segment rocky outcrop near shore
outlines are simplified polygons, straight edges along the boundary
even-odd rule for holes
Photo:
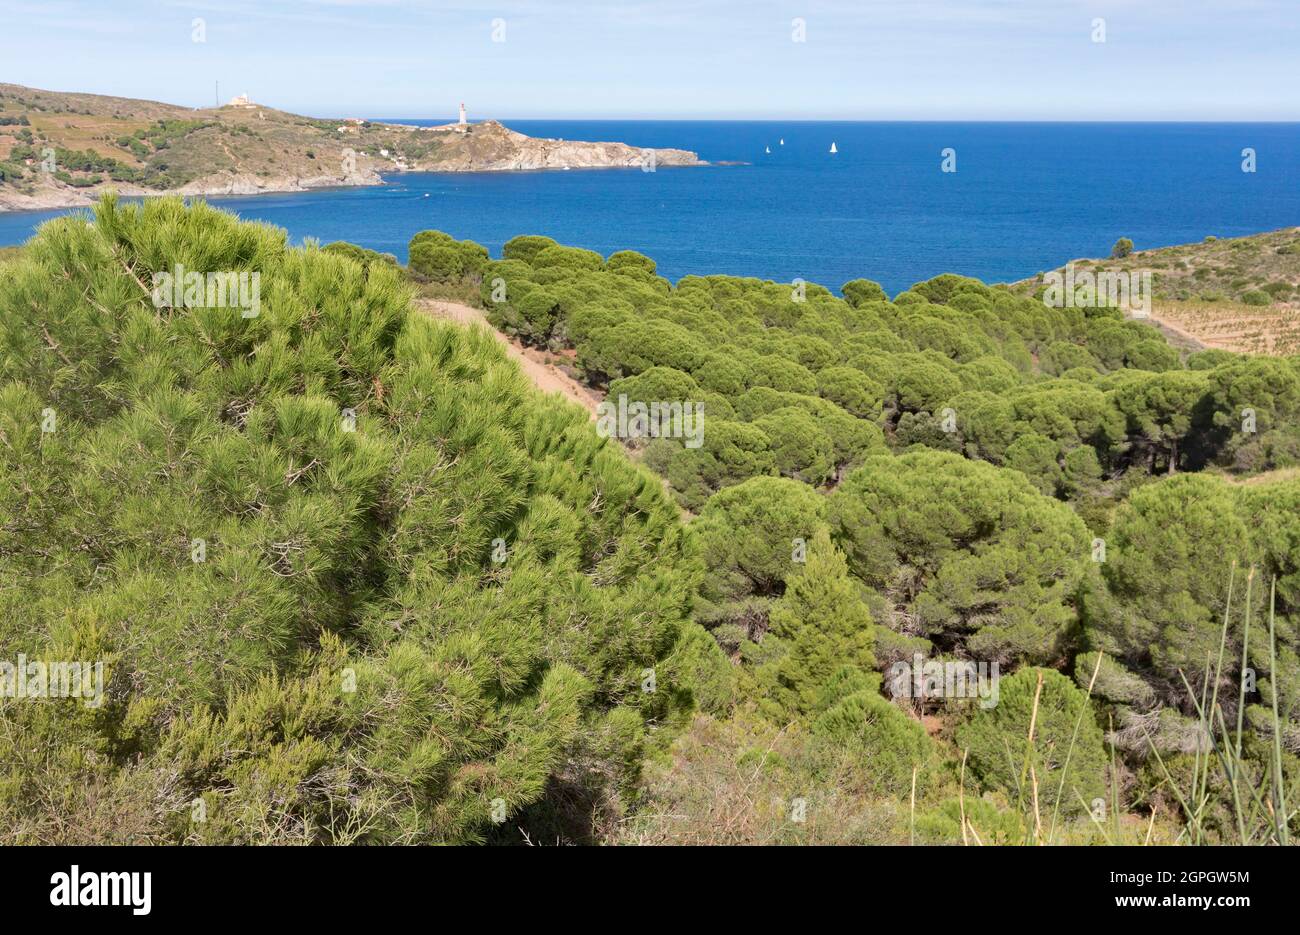
[[[419,169],[430,171],[493,171],[623,167],[649,169],[664,166],[697,166],[706,164],[693,152],[679,149],[641,148],[618,142],[591,142],[531,137],[508,128],[496,121],[486,121],[462,130],[452,130],[435,157],[418,165]]]
[[[377,122],[357,118],[326,120],[286,113],[241,98],[224,107],[192,109],[154,102],[0,85],[0,211],[55,209],[91,205],[104,190],[126,195],[232,196],[301,191],[326,187],[382,184],[382,174],[416,171],[460,172],[669,167],[707,165],[697,154],[683,149],[647,149],[620,142],[591,142],[529,137],[493,120],[426,127]]]

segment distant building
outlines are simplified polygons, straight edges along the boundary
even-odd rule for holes
[[[251,109],[259,106],[252,101],[246,92],[231,99],[225,106],[246,109]]]
[[[459,117],[458,124],[462,126],[467,125],[467,117],[465,105],[462,101],[459,107]]]

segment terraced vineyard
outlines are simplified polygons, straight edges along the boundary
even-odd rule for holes
[[[1152,315],[1161,323],[1191,336],[1207,347],[1238,352],[1286,356],[1300,352],[1300,302],[1277,303],[1262,307],[1250,306],[1240,302],[1197,302],[1157,301]]]
[[[1239,352],[1285,356],[1300,352],[1300,228],[1287,228],[1252,236],[1227,239],[1207,238],[1205,242],[1133,252],[1123,257],[1075,260],[1072,265],[1076,273],[1114,271],[1131,273],[1152,272],[1153,297],[1152,320],[1204,347]],[[1014,284],[1018,290],[1033,292],[1043,287],[1041,277]]]

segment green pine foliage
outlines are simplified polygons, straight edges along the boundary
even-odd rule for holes
[[[921,724],[874,691],[862,690],[846,696],[827,709],[814,720],[811,730],[820,742],[820,754],[831,762],[838,761],[847,772],[848,780],[854,787],[902,798],[909,797],[914,774],[923,793],[928,792],[932,786],[937,750]]]
[[[1110,308],[1060,308],[961,276],[942,274],[893,298],[865,278],[844,284],[841,299],[822,287],[719,276],[687,276],[675,284],[656,276],[652,261],[623,251],[606,261],[543,238],[519,237],[483,271],[481,297],[495,326],[525,343],[571,351],[591,388],[632,399],[704,402],[709,415],[701,448],[656,438],[642,456],[697,519],[706,571],[697,617],[741,668],[739,699],[750,698],[776,723],[810,723],[855,690],[883,705],[875,674],[858,686],[853,675],[802,659],[796,646],[808,584],[786,552],[788,541],[822,536],[845,555],[847,576],[822,568],[824,580],[873,634],[878,667],[922,653],[1016,666],[1047,665],[1100,679],[1093,705],[1119,722],[1111,739],[1132,758],[1150,726],[1176,752],[1195,742],[1195,705],[1179,683],[1207,672],[1206,651],[1215,648],[1230,562],[1262,563],[1268,536],[1271,574],[1285,576],[1292,567],[1283,512],[1259,506],[1263,493],[1224,496],[1204,477],[1183,479],[1184,472],[1257,472],[1300,463],[1300,358],[1258,361],[1216,351],[1183,358],[1149,326]],[[1283,665],[1259,661],[1264,699],[1278,683],[1284,723],[1294,696]],[[1284,589],[1278,660],[1292,660],[1290,592]],[[1278,518],[1246,536],[1238,522],[1244,503]],[[1199,494],[1162,512],[1156,502],[1182,482]],[[820,634],[827,652],[848,651],[842,635]],[[1007,830],[990,817],[985,830],[1004,838]],[[1227,640],[1228,657],[1242,641]]]
[[[170,199],[127,207],[105,199],[93,217],[55,220],[0,267],[0,660],[104,660],[104,704],[0,702],[0,730],[16,741],[0,770],[0,819],[13,842],[438,843],[545,841],[1119,843],[1137,834],[1118,813],[1140,812],[1154,841],[1284,840],[1300,827],[1284,797],[1300,773],[1300,482],[1288,473],[1244,478],[1300,463],[1300,360],[1181,353],[1116,309],[1050,308],[1037,298],[947,273],[890,297],[866,278],[830,289],[724,276],[688,276],[672,284],[634,250],[602,255],[529,234],[506,242],[501,256],[434,230],[413,237],[409,265],[347,243],[290,248],[282,231]],[[535,393],[492,336],[412,313],[414,292],[478,299],[492,324],[517,342],[566,354],[591,388],[613,400],[703,404],[702,440],[601,438],[581,410]],[[882,673],[917,660],[998,665],[992,698],[885,697]],[[176,270],[258,274],[257,309],[151,293],[154,274]]]
[[[470,241],[456,241],[444,232],[430,230],[417,233],[408,244],[409,268],[413,273],[435,282],[444,283],[459,281],[467,276],[480,273],[489,258],[486,249]]]
[[[959,648],[982,660],[1006,663],[1050,660],[1067,647],[1077,618],[1070,601],[1086,570],[1087,539],[1083,525],[1066,504],[1041,495],[1021,474],[943,452],[919,451],[896,457],[876,456],[852,474],[829,498],[829,520],[848,556],[849,566],[859,579],[886,597],[898,629],[926,638],[943,652]]]
[[[957,731],[957,742],[968,755],[967,765],[981,786],[1004,793],[1029,813],[1036,807],[1043,823],[1059,807],[1060,814],[1070,815],[1092,810],[1096,799],[1106,802],[1107,762],[1102,733],[1089,706],[1087,694],[1056,670],[1026,667],[1000,680],[997,704],[989,708],[975,707],[973,715]]]
[[[804,566],[787,579],[784,593],[770,611],[768,640],[779,640],[783,651],[757,669],[756,678],[765,686],[777,712],[793,715],[805,715],[828,705],[827,690],[832,684],[875,682],[874,631],[870,611],[851,576],[842,553],[831,542],[828,531],[822,527],[808,545]]]
[[[727,704],[726,660],[689,618],[700,575],[695,544],[654,477],[593,432],[581,411],[537,395],[490,337],[412,314],[409,287],[391,263],[358,261],[349,251],[289,248],[283,232],[172,198],[128,206],[105,199],[93,217],[52,221],[0,275],[0,623],[0,658],[104,659],[106,698],[97,709],[69,699],[43,705],[0,699],[0,720],[14,752],[0,768],[0,811],[8,840],[179,842],[426,843],[482,841],[506,818],[525,825],[555,787],[581,791],[607,814],[617,814],[657,733],[701,704]],[[260,310],[153,302],[151,278],[180,264],[188,271],[237,271],[260,275]]]
[[[680,401],[705,401],[716,419],[750,424],[764,433],[771,457],[723,465],[711,446],[679,457],[662,450],[654,462],[684,507],[696,512],[717,489],[769,472],[827,489],[874,453],[921,444],[1020,470],[1047,496],[1085,501],[1135,468],[1154,474],[1222,465],[1235,470],[1263,470],[1300,462],[1300,395],[1300,359],[1247,365],[1234,356],[1184,363],[1152,327],[1110,308],[1052,308],[1038,299],[948,273],[917,284],[891,301],[877,284],[863,279],[844,284],[842,299],[816,284],[789,285],[725,276],[686,276],[675,285],[656,275],[653,261],[627,250],[602,258],[542,237],[520,236],[507,243],[501,260],[460,264],[475,283],[492,324],[529,345],[574,351],[582,374],[595,389]],[[1255,434],[1234,431],[1243,408],[1252,408],[1261,426]],[[416,235],[451,249],[452,239],[435,231]],[[636,377],[669,371],[673,380],[636,381]],[[1271,368],[1271,387],[1255,381]],[[426,261],[413,255],[412,267],[423,270]]]

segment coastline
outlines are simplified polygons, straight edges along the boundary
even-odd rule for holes
[[[386,177],[410,174],[437,173],[461,175],[479,173],[546,172],[627,169],[636,167],[619,164],[600,164],[579,166],[534,166],[490,165],[456,168],[389,167],[382,173],[369,169],[352,177],[316,177],[282,176],[266,179],[243,175],[192,183],[178,188],[161,190],[109,183],[87,188],[59,187],[33,195],[7,192],[0,187],[0,213],[13,214],[92,207],[103,193],[112,192],[127,198],[168,197],[242,197],[275,194],[302,193],[334,188],[382,187],[389,184]],[[698,159],[692,162],[662,164],[655,170],[666,169],[745,165],[749,163],[732,161],[715,163]]]
[[[287,176],[276,178],[245,181],[239,176],[216,183],[193,183],[180,188],[159,190],[109,183],[85,189],[66,188],[49,190],[34,195],[12,194],[0,190],[0,213],[11,214],[92,207],[102,194],[112,192],[127,198],[180,196],[185,197],[236,197],[269,194],[302,193],[324,189],[378,186],[386,184],[376,173],[373,178],[366,177],[353,180],[334,178],[305,179]]]

